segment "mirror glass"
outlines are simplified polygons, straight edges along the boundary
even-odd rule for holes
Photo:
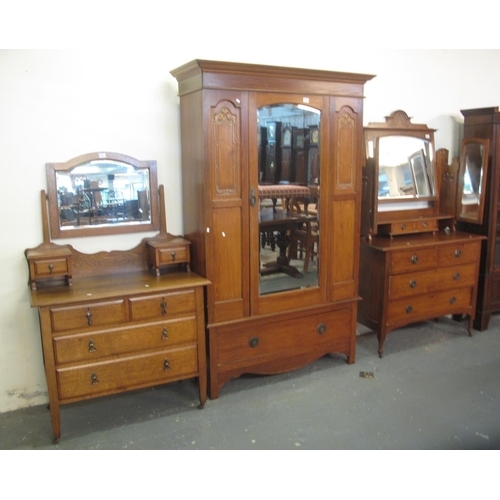
[[[484,210],[484,197],[488,154],[488,143],[486,140],[474,139],[464,139],[462,146],[460,168],[458,210],[458,217],[462,220],[481,223]]]
[[[401,198],[406,199],[428,197],[434,196],[435,192],[433,165],[433,153],[431,141],[422,138],[407,136],[385,136],[378,138],[378,199],[390,199]]]
[[[294,104],[279,104],[259,108],[257,112],[258,133],[259,183],[258,201],[259,205],[260,267],[259,294],[263,295],[308,287],[318,286],[319,226],[320,128],[321,113],[318,109]]]
[[[57,238],[153,230],[158,229],[156,161],[142,162],[126,156],[112,153],[98,153],[80,157],[63,164],[47,164],[47,172],[49,188],[49,206],[52,238]]]

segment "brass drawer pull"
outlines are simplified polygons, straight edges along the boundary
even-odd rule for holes
[[[326,331],[326,324],[322,323],[320,323],[317,327],[317,333],[320,334],[324,334]]]
[[[165,327],[162,332],[162,337],[161,335],[162,340],[168,340],[168,331],[166,327]]]
[[[171,252],[172,261],[176,262],[174,261],[176,261],[176,254],[175,252]]]
[[[456,303],[456,299],[455,297],[451,297],[450,301],[449,301],[452,305]]]
[[[429,226],[427,225],[429,225],[427,221],[424,221],[423,223],[423,227],[425,227],[425,228]]]
[[[164,363],[164,371],[166,371],[170,370],[171,366],[170,368],[170,364],[167,358],[166,360],[165,358]]]
[[[162,310],[162,315],[166,315],[167,314],[167,310],[166,309],[167,305],[164,299],[163,300],[160,305],[160,306]]]
[[[48,268],[51,275],[52,273],[53,275],[53,268],[54,268],[53,264],[49,264]]]
[[[94,344],[93,340],[90,339],[88,345],[89,350],[88,348],[89,353],[93,353],[96,352],[95,344]]]
[[[92,314],[89,309],[88,312],[86,314],[87,322],[90,327],[92,324],[92,319],[91,321],[92,315]]]
[[[406,229],[406,224],[401,224],[401,229],[404,230]]]
[[[412,311],[412,307],[413,306],[409,305],[405,307],[407,308],[405,309],[407,314],[411,313]]]
[[[455,250],[454,254],[456,258],[462,257],[461,256],[461,251],[462,250],[459,249]]]
[[[258,346],[259,342],[259,338],[257,337],[251,337],[249,341],[249,346],[252,348],[254,348]]]
[[[412,289],[416,287],[417,283],[416,280],[411,280],[410,283],[410,288],[412,288]]]
[[[460,275],[457,271],[453,276],[453,279],[456,281],[458,281],[460,277]]]
[[[100,382],[99,381],[96,374],[93,372],[92,371],[91,377],[91,381],[92,385],[96,385]]]
[[[417,264],[418,262],[418,257],[417,255],[413,255],[411,258],[411,263],[413,264]]]

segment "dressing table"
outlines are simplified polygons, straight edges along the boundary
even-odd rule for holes
[[[39,312],[43,352],[54,438],[57,443],[61,435],[60,405],[190,378],[198,379],[200,408],[205,404],[207,391],[204,305],[204,287],[210,282],[189,270],[189,242],[181,237],[170,235],[166,229],[163,185],[159,190],[159,203],[157,198],[156,162],[142,162],[118,153],[94,153],[81,156],[62,164],[47,164],[47,172],[51,225],[48,224],[47,197],[45,191],[41,191],[41,200],[44,241],[39,247],[25,251],[30,273],[30,302]],[[70,245],[56,245],[49,237],[68,237],[159,229],[158,236],[143,239],[136,247],[125,251],[106,251],[89,254],[81,253]],[[68,210],[81,210],[85,197],[79,186],[90,176],[100,180],[103,193],[113,191],[113,196],[103,197],[98,205],[88,205],[89,214],[85,224],[84,217],[72,217]],[[126,191],[124,197],[128,205],[144,208],[127,214],[109,210],[118,190]]]
[[[460,170],[457,165],[447,166],[447,152],[439,150],[437,157],[434,148],[434,130],[422,124],[413,124],[405,112],[400,110],[387,117],[385,123],[370,123],[365,129],[365,143],[366,161],[363,174],[362,233],[360,256],[360,294],[362,298],[358,310],[358,322],[377,332],[378,352],[382,358],[386,336],[389,332],[412,323],[450,315],[458,318],[465,314],[469,317],[468,330],[470,336],[475,313],[481,244],[483,237],[456,229],[456,194]]]

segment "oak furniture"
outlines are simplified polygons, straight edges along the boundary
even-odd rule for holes
[[[474,220],[469,217],[467,212],[457,221],[457,227],[465,231],[485,236],[482,245],[476,313],[474,321],[474,328],[481,331],[487,329],[492,314],[500,310],[500,234],[499,230],[500,218],[499,192],[500,186],[500,112],[498,107],[461,110],[464,117],[464,140],[476,145],[476,149],[483,148],[483,153],[487,161],[488,170],[483,173],[483,192],[485,196],[483,206],[484,214],[482,218]],[[464,192],[459,186],[459,193]],[[462,155],[465,161],[464,151]]]
[[[356,313],[359,298],[358,294],[363,90],[369,75],[200,60],[195,60],[171,72],[179,84],[183,175],[184,231],[192,246],[191,268],[212,282],[207,289],[207,326],[209,346],[209,394],[212,399],[219,397],[219,390],[229,381],[245,373],[260,374],[275,374],[299,368],[329,353],[343,353],[351,364],[355,359]],[[295,157],[285,159],[305,181],[313,166],[317,180],[315,192],[321,194],[318,200],[321,228],[318,244],[318,259],[307,270],[292,277],[285,272],[266,274],[266,262],[277,259],[277,253],[271,254],[273,245],[262,244],[261,237],[277,237],[281,231],[264,227],[262,210],[273,210],[259,204],[259,189],[266,182],[277,182],[262,172],[263,132],[276,123],[281,123],[281,132],[288,131],[283,148],[291,139]],[[313,164],[309,163],[305,139],[312,127],[317,141]],[[278,203],[276,212],[286,212],[286,207]]]
[[[207,381],[204,306],[204,288],[209,281],[190,271],[188,267],[189,242],[167,233],[163,209],[162,231],[155,237],[143,239],[135,248],[123,251],[106,251],[89,254],[81,253],[70,245],[57,245],[48,240],[46,193],[42,190],[41,194],[44,241],[38,248],[25,250],[30,272],[30,307],[38,308],[50,410],[55,442],[61,437],[60,406],[69,403],[190,378],[198,378],[200,409],[206,403]],[[54,263],[54,272],[47,276],[45,270],[49,262]],[[164,207],[163,187],[160,186],[160,205]],[[172,260],[171,252],[178,252],[182,258]],[[58,259],[72,264],[57,266]],[[68,269],[72,279],[68,283]]]
[[[415,322],[451,315],[457,318],[465,314],[469,317],[468,330],[470,336],[475,310],[481,242],[481,236],[456,230],[455,195],[456,171],[452,188],[443,187],[447,173],[441,169],[442,162],[436,162],[434,147],[434,131],[425,125],[412,123],[406,112],[399,110],[390,115],[384,123],[371,123],[365,129],[366,165],[364,169],[363,193],[360,294],[362,298],[358,312],[358,321],[376,332],[378,341],[378,354],[382,357],[387,334],[393,330]],[[448,188],[451,198],[442,203],[440,194]]]

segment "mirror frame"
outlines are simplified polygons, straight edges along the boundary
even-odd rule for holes
[[[481,224],[483,223],[486,189],[488,173],[489,155],[489,139],[471,138],[464,138],[462,141],[460,159],[460,165],[458,175],[458,180],[456,204],[456,218],[458,220],[470,223]],[[483,152],[481,168],[482,168],[481,190],[481,194],[478,201],[478,205],[477,216],[473,217],[467,217],[466,215],[462,215],[464,205],[462,202],[466,164],[465,160],[466,146],[473,143],[477,143],[483,146]]]
[[[386,122],[378,123],[369,123],[364,129],[365,153],[367,165],[373,165],[376,170],[374,178],[375,182],[374,203],[375,201],[377,212],[379,206],[386,206],[389,211],[391,205],[408,204],[413,204],[417,205],[421,202],[432,202],[437,203],[439,199],[439,194],[437,190],[436,154],[434,140],[434,135],[435,129],[430,128],[424,124],[413,124],[407,114],[401,110],[397,110],[386,117]],[[429,196],[425,196],[386,198],[378,198],[379,142],[380,137],[401,136],[418,138],[429,142],[432,149],[433,157],[432,171],[433,177],[430,181],[430,187],[434,190],[434,194]],[[370,149],[369,144],[371,143],[373,147],[373,157],[369,156]]]
[[[81,155],[63,163],[46,163],[48,204],[49,208],[50,232],[53,239],[91,236],[100,235],[108,235],[159,230],[159,222],[157,164],[155,160],[148,160],[142,161],[121,153],[105,152],[96,152]],[[103,159],[118,161],[130,165],[138,170],[147,170],[149,174],[149,186],[150,210],[151,218],[149,223],[138,224],[125,222],[114,225],[71,227],[61,230],[57,191],[57,181],[56,176],[58,172],[69,172],[74,168],[90,161]]]

